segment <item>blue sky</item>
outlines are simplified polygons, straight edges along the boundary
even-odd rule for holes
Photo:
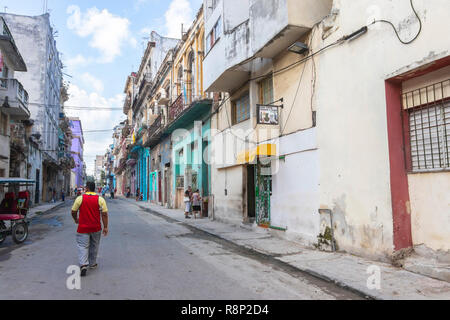
[[[95,108],[100,107],[123,107],[123,91],[127,76],[133,71],[137,71],[146,43],[146,38],[153,29],[162,35],[180,38],[181,24],[189,25],[202,4],[202,0],[134,0],[122,1],[100,0],[96,1],[78,0],[47,0],[52,26],[58,31],[57,46],[65,67],[65,80],[70,82],[70,99],[65,105]],[[81,117],[84,131],[104,129],[111,129],[126,117],[121,112],[109,111],[88,111],[78,112],[68,111],[69,115]],[[94,167],[95,155],[105,153],[107,146],[112,142],[111,133],[101,134],[85,133],[85,158],[89,175]],[[44,0],[0,0],[0,10],[15,14],[30,15],[41,15],[44,11]],[[26,58],[26,51],[22,53]]]

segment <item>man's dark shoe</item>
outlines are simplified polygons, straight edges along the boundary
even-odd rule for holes
[[[85,277],[87,273],[88,267],[89,266],[82,266],[81,269],[81,277]]]
[[[93,265],[89,266],[89,269],[94,270],[98,268],[98,264]]]

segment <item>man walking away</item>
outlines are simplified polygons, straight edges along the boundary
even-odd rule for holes
[[[99,196],[95,192],[95,182],[87,182],[87,192],[83,195],[77,198],[72,208],[72,215],[78,227],[76,240],[78,249],[79,258],[79,262],[81,269],[81,276],[85,277],[88,269],[96,269],[98,266],[96,261],[102,232],[102,221],[103,223],[103,236],[108,236],[108,210],[105,199]]]

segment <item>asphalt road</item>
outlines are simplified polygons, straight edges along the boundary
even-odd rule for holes
[[[9,237],[0,247],[0,300],[17,299],[88,299],[209,300],[261,300],[360,299],[360,297],[334,285],[290,269],[270,259],[262,257],[178,222],[153,215],[121,200],[110,200],[108,204],[110,211],[110,235],[102,239],[99,256],[99,269],[88,273],[87,278],[82,278],[81,290],[67,290],[66,281],[69,276],[66,272],[69,265],[77,265],[77,252],[75,243],[76,227],[71,218],[69,204],[51,213],[34,218],[30,227],[30,237],[24,245],[16,246]]]

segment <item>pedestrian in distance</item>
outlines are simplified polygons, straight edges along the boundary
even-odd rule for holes
[[[191,185],[190,187],[189,185],[187,190],[189,194],[190,202],[190,208],[189,215],[192,215],[192,197],[193,193]]]
[[[62,202],[65,202],[65,193],[62,189],[61,194]]]
[[[201,217],[201,199],[200,192],[201,191],[197,190],[193,193],[192,198],[192,204],[193,210],[192,208],[193,214],[195,219],[197,219],[197,214],[199,214],[200,219]]]
[[[98,267],[97,258],[102,233],[105,238],[108,234],[108,210],[105,199],[99,196],[95,192],[95,182],[87,182],[87,192],[76,199],[72,208],[72,216],[75,222],[78,226],[76,240],[78,251],[79,263],[82,277],[86,276],[88,269],[95,269]]]
[[[140,188],[137,188],[136,195],[136,200],[137,202],[140,201],[141,196],[140,193]]]
[[[185,209],[185,218],[188,219],[192,219],[189,216],[191,209],[191,199],[189,190],[186,190],[184,197]]]
[[[111,186],[110,189],[110,195],[111,199],[114,199],[115,190],[114,187]]]

